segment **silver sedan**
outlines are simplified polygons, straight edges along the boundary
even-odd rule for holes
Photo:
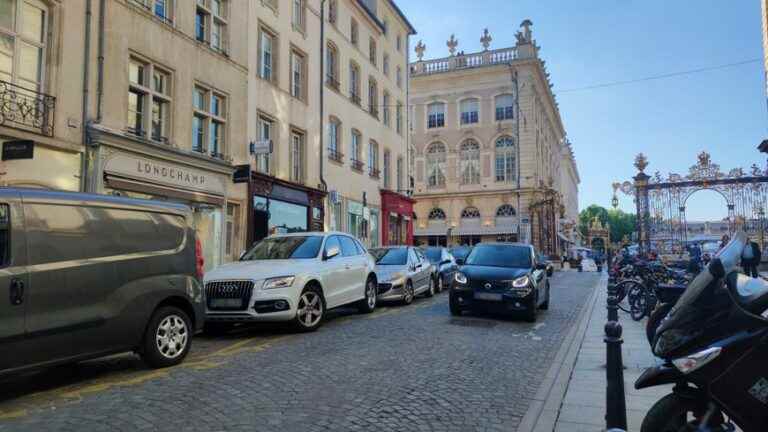
[[[369,251],[376,261],[375,273],[379,282],[378,299],[383,301],[392,300],[401,301],[405,304],[411,304],[417,295],[424,294],[428,297],[435,295],[436,277],[436,269],[418,248],[407,246],[391,246],[393,247],[376,248]]]

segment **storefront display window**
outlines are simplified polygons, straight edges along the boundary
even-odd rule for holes
[[[379,231],[379,214],[378,210],[371,209],[370,214],[369,224],[370,230],[370,247],[378,247],[380,242],[379,239],[380,234]]]
[[[274,199],[270,199],[259,196],[254,196],[254,205],[255,221],[257,236],[257,240],[266,236],[277,234],[304,232],[308,231],[307,216],[308,207]]]
[[[347,231],[345,231],[361,240],[365,238],[364,232],[363,209],[362,204],[352,201],[348,201],[348,218]]]
[[[342,210],[342,203],[338,202],[331,204],[330,225],[330,230],[339,232],[343,231],[343,224],[344,216]]]

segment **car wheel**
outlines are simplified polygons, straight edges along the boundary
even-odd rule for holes
[[[409,279],[404,287],[403,302],[406,306],[412,303],[415,297],[412,283]]]
[[[295,326],[299,331],[306,332],[316,331],[321,325],[324,317],[325,305],[322,294],[318,288],[314,286],[307,286],[302,292],[297,305],[297,312],[294,321]]]
[[[192,327],[190,319],[184,311],[176,307],[169,306],[160,308],[154,312],[146,329],[143,342],[142,357],[151,368],[161,368],[173,366],[180,364],[188,353],[192,343]]]
[[[449,307],[451,315],[456,316],[461,316],[462,314],[462,309],[458,304],[453,295],[449,295]]]
[[[377,302],[377,295],[378,287],[376,281],[373,277],[369,277],[366,282],[365,291],[365,298],[361,300],[358,304],[358,310],[362,313],[371,313],[375,310]]]
[[[220,336],[226,334],[234,328],[234,325],[230,323],[210,322],[205,323],[203,331],[205,335],[216,336]]]
[[[541,310],[548,310],[549,308],[550,301],[551,295],[551,287],[547,281],[546,290],[546,298],[545,302],[542,303],[540,307]]]
[[[426,297],[433,297],[435,294],[435,280],[430,275],[429,282],[429,287],[425,294]]]

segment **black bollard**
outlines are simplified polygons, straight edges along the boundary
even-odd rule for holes
[[[627,429],[627,419],[624,386],[623,366],[621,346],[623,342],[622,337],[622,326],[616,321],[610,321],[604,326],[607,355],[607,359],[606,376],[607,380],[606,395],[606,414],[605,416],[607,429],[615,428],[625,430]]]
[[[609,285],[607,303],[608,321],[618,322],[619,318],[618,313],[618,299],[617,290],[615,285]]]

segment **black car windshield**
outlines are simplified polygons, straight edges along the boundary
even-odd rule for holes
[[[408,250],[405,248],[394,248],[390,249],[382,248],[377,249],[371,249],[370,254],[374,257],[376,264],[385,265],[405,265],[407,262]]]
[[[498,245],[482,245],[474,247],[472,251],[467,258],[465,264],[470,265],[500,267],[529,268],[532,266],[530,249],[522,246]]]
[[[456,258],[459,259],[463,259],[467,257],[472,250],[472,248],[468,247],[458,247],[450,250],[451,254]]]
[[[311,259],[318,256],[323,240],[323,236],[290,236],[286,237],[275,237],[265,239],[258,243],[241,258],[241,261],[268,260],[295,259]]]
[[[431,248],[424,250],[424,253],[428,259],[431,263],[437,263],[441,262],[442,253],[442,249],[436,248]]]

